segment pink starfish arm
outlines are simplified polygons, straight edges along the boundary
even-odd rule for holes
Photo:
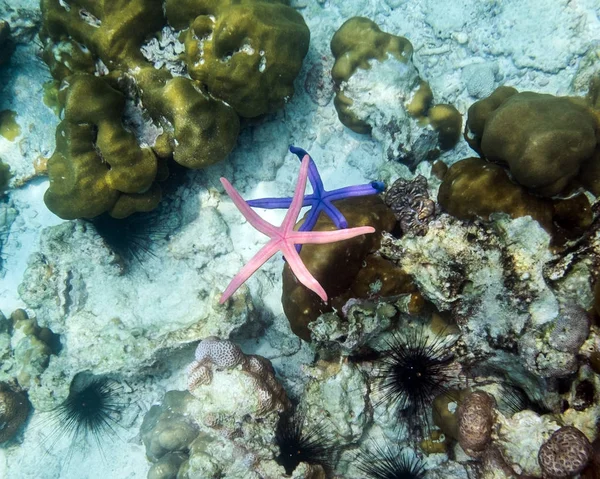
[[[283,221],[279,229],[284,232],[292,231],[301,210],[304,198],[309,167],[310,162],[310,158],[308,154],[305,154],[302,161],[297,183],[292,201]]]
[[[260,232],[270,237],[272,237],[277,234],[278,228],[264,220],[255,212],[252,209],[230,183],[226,178],[221,177],[220,180],[226,191],[236,206],[251,225]]]
[[[271,240],[259,250],[256,254],[238,273],[231,281],[223,293],[219,301],[220,304],[223,304],[247,279],[280,249],[280,240]]]
[[[364,234],[375,233],[375,228],[368,226],[361,227],[358,227],[332,231],[295,231],[289,235],[294,244],[325,244],[345,240]]]
[[[328,297],[325,291],[318,281],[311,274],[302,261],[292,242],[282,244],[282,252],[290,268],[298,280],[306,287],[317,294],[324,302],[327,302]]]

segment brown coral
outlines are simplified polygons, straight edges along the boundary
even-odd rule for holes
[[[508,166],[513,180],[538,195],[552,197],[567,190],[572,180],[576,180],[594,192],[597,188],[600,169],[598,165],[597,144],[598,122],[593,109],[581,98],[559,97],[531,92],[517,92],[514,88],[500,87],[489,97],[477,102],[469,108],[465,137],[467,141],[473,148],[490,162]]]
[[[592,452],[592,447],[588,439],[581,431],[574,427],[570,426],[563,426],[552,434],[549,440],[544,443],[541,447],[538,454],[538,460],[544,476],[554,479],[565,478],[570,477],[581,472],[589,462]]]
[[[458,410],[458,426],[459,442],[462,448],[470,455],[475,455],[486,448],[491,439],[492,428],[494,423],[494,410],[495,402],[492,396],[485,392],[481,391],[475,391],[464,399],[461,403]]]
[[[0,442],[4,442],[12,438],[17,432],[26,419],[29,412],[30,407],[28,399],[23,395],[12,390],[5,383],[0,383]]]

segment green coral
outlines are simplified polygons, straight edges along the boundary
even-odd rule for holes
[[[552,234],[555,240],[562,240],[563,236],[576,236],[591,225],[593,218],[590,202],[584,193],[574,195],[566,199],[552,199],[540,197],[533,194],[526,188],[512,181],[507,170],[501,166],[476,158],[467,158],[454,163],[444,175],[438,193],[438,201],[441,207],[451,215],[461,219],[469,219],[482,218],[488,221],[493,213],[502,212],[514,218],[530,216],[537,221],[548,233]]]
[[[40,36],[44,44],[43,57],[55,79],[65,117],[57,129],[57,148],[49,167],[50,187],[46,196],[47,207],[63,218],[90,217],[106,212],[117,218],[154,208],[160,199],[159,175],[154,156],[175,161],[188,168],[201,168],[222,160],[234,148],[239,131],[239,116],[255,116],[281,107],[293,92],[293,82],[308,48],[309,32],[301,16],[284,2],[251,0],[218,2],[200,1],[165,2],[161,0],[76,0],[67,4],[58,0],[41,0],[43,24]],[[165,68],[156,68],[142,55],[141,48],[147,40],[168,23],[182,31],[180,37],[185,42],[186,52],[182,59],[186,61],[191,78],[175,76]],[[143,110],[163,131],[152,146],[154,154],[147,148],[140,148],[137,138],[121,125],[124,115],[123,105],[127,99],[139,104]],[[196,36],[202,26],[206,38]],[[79,93],[86,88],[88,97],[84,99]]]
[[[150,148],[140,148],[133,134],[123,127],[121,120],[125,100],[122,94],[112,88],[101,78],[84,74],[68,76],[68,87],[63,90],[65,117],[58,126],[56,134],[56,148],[48,163],[50,186],[45,195],[44,199],[48,207],[61,218],[93,217],[105,212],[121,217],[118,212],[126,208],[123,203],[137,201],[146,205],[133,209],[137,211],[153,209],[160,199],[160,188],[153,186],[157,171],[157,159]]]
[[[406,65],[407,77],[414,80],[413,90],[409,101],[397,106],[403,109],[423,126],[430,124],[438,133],[440,149],[448,149],[454,146],[459,139],[462,126],[462,117],[456,108],[450,105],[436,105],[432,109],[433,95],[428,83],[420,79],[412,62],[413,47],[408,39],[381,31],[377,24],[365,17],[353,17],[345,22],[334,35],[330,45],[335,61],[332,71],[332,77],[338,88],[334,100],[334,104],[341,122],[356,133],[370,134],[372,126],[353,111],[353,100],[345,91],[344,85],[359,69],[370,70],[372,61],[386,62],[389,58],[393,58]]]
[[[182,35],[185,46],[185,59],[189,75],[201,84],[213,95],[231,105],[241,117],[254,117],[280,108],[294,92],[293,82],[299,71],[308,49],[310,34],[300,14],[283,2],[254,0],[211,2],[192,0],[194,7],[182,9],[198,14],[191,23],[181,19],[182,1],[167,0],[166,8],[168,21],[180,28],[190,27]]]
[[[495,212],[504,212],[515,218],[529,215],[536,220],[548,231],[552,231],[553,226],[552,215],[552,204],[550,200],[537,197],[527,192],[525,188],[512,182],[506,171],[500,166],[488,163],[478,158],[467,158],[454,163],[445,174],[438,193],[438,201],[444,210],[456,217],[462,219],[473,219],[480,217],[489,220],[490,215]]]

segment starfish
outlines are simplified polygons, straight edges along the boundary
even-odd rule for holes
[[[269,242],[261,248],[257,254],[243,267],[227,286],[220,299],[221,305],[259,268],[277,252],[281,251],[288,264],[298,280],[309,289],[314,292],[326,303],[327,299],[326,292],[305,266],[295,248],[299,244],[324,244],[340,241],[362,235],[376,232],[373,227],[367,226],[322,232],[304,231],[295,231],[294,227],[303,204],[303,200],[309,168],[310,158],[307,153],[302,161],[295,192],[283,221],[279,227],[267,222],[256,213],[225,178],[220,179],[226,191],[237,208],[253,227],[270,238]]]
[[[329,191],[325,190],[320,175],[314,162],[305,150],[292,145],[288,148],[302,160],[305,156],[309,156],[309,164],[308,177],[313,190],[311,194],[305,196],[302,205],[311,207],[307,213],[305,219],[298,231],[310,231],[315,226],[321,211],[325,212],[330,218],[338,229],[344,229],[348,227],[347,221],[337,207],[333,205],[332,201],[350,197],[369,195],[381,193],[386,187],[382,182],[374,181],[368,184],[349,186]],[[269,198],[250,200],[246,201],[250,206],[269,209],[282,208],[288,208],[293,200],[289,197]]]

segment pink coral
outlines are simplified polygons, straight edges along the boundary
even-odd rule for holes
[[[229,370],[241,365],[241,371],[249,376],[254,389],[258,398],[260,411],[265,412],[276,410],[280,412],[286,410],[290,405],[285,391],[275,377],[275,372],[270,361],[263,357],[256,355],[245,355],[236,344],[228,340],[222,340],[215,337],[209,337],[199,343],[195,353],[196,360],[188,367],[188,390],[196,397],[199,393],[199,386],[210,384],[215,370]]]

